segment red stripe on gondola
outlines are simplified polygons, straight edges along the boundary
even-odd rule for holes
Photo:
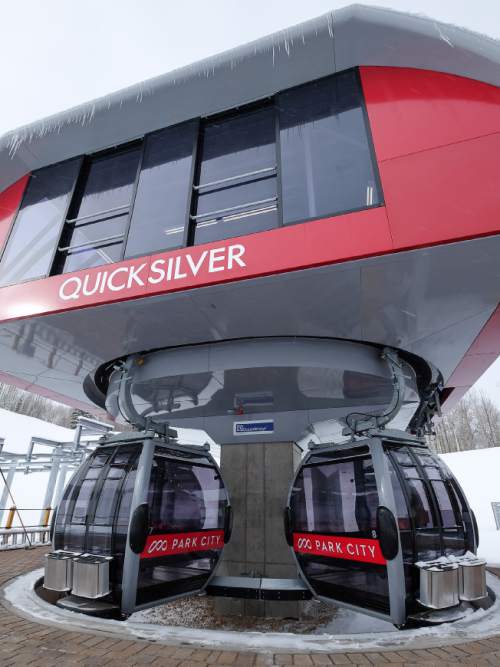
[[[157,534],[148,536],[145,547],[140,556],[141,559],[150,558],[211,550],[221,550],[224,544],[224,534],[223,530],[206,531],[162,534]]]
[[[329,535],[324,535],[305,533],[293,533],[293,548],[296,553],[315,555],[341,559],[352,560],[376,564],[386,564],[386,561],[382,554],[378,540],[374,539],[357,538],[353,538]]]

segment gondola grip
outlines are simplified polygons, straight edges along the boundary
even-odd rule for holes
[[[398,527],[394,515],[387,507],[379,506],[377,510],[376,521],[378,538],[382,554],[386,560],[391,560],[395,558],[399,549],[399,538]]]
[[[129,544],[132,551],[137,554],[141,553],[144,550],[149,531],[149,505],[146,503],[142,503],[136,507],[131,518],[129,532]]]

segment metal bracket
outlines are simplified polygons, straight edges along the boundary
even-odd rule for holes
[[[141,431],[152,432],[164,438],[167,442],[171,439],[177,439],[177,430],[171,429],[168,422],[156,422],[150,417],[145,418],[135,408],[131,395],[131,387],[133,376],[132,368],[142,358],[137,355],[131,355],[122,363],[121,370],[122,374],[119,387],[118,404],[123,415],[130,423]]]
[[[375,429],[382,429],[399,412],[404,398],[405,382],[401,363],[397,351],[386,346],[382,351],[381,358],[386,360],[392,371],[392,377],[394,388],[392,399],[387,412],[383,415],[368,415],[354,412],[350,414],[361,418],[347,421],[347,426],[343,429],[342,434],[346,436],[351,435],[354,439],[354,436],[364,434],[369,431]],[[347,415],[346,421],[351,416]]]

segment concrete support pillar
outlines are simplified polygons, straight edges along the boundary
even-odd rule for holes
[[[217,574],[225,576],[243,576],[285,578],[297,578],[297,571],[290,549],[285,540],[283,526],[283,512],[294,471],[300,459],[300,448],[293,442],[225,445],[221,449],[221,468],[224,481],[228,488],[233,508],[233,529],[231,541],[226,546]],[[299,617],[300,602],[261,601],[230,598],[218,598],[216,604],[217,611],[221,614],[284,617]]]

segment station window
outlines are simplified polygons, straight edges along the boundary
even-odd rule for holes
[[[53,273],[64,273],[122,260],[122,252],[130,214],[133,194],[141,152],[140,145],[132,148],[93,158],[84,165],[58,248]]]
[[[201,152],[197,181],[193,187],[196,194],[194,212],[191,217],[194,227],[194,243],[198,244],[265,230],[276,227],[278,223],[277,169],[275,115],[273,107],[267,107],[208,122],[204,126],[202,131]]]
[[[42,169],[32,174],[11,234],[5,249],[0,266],[0,285],[6,285],[44,277],[49,273],[65,216],[78,174],[81,160],[77,159]]]
[[[199,124],[196,120],[152,134],[146,138],[144,152],[125,255],[131,257],[183,246],[186,242],[186,227],[193,167],[193,160]]]
[[[361,89],[355,70],[350,71],[279,94],[277,100],[279,110],[283,220],[284,224],[346,212],[379,204],[380,198],[364,114]]]

